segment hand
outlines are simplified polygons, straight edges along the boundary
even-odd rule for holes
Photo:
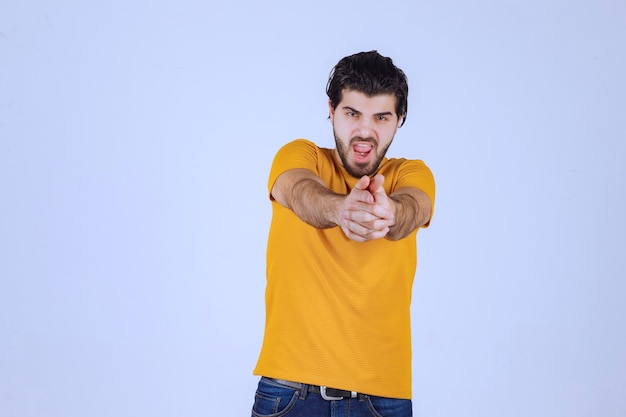
[[[393,220],[393,215],[394,209],[392,200],[388,197],[385,191],[383,186],[384,180],[384,176],[381,174],[377,174],[371,181],[369,185],[368,189],[374,198],[374,201],[392,215]]]
[[[389,227],[394,224],[394,215],[392,203],[386,194],[382,185],[384,181],[384,177],[379,174],[372,179],[366,176],[362,177],[351,191],[345,198],[340,207],[340,226],[347,237],[358,242],[362,242],[385,237],[389,231]]]

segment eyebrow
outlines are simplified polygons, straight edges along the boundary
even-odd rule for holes
[[[359,113],[360,114],[361,112],[349,106],[343,106],[342,108],[343,110],[347,110],[355,113]]]
[[[351,111],[358,114],[362,114],[362,112],[349,106],[343,106],[342,109],[345,110]],[[374,114],[375,117],[386,116],[393,116],[393,113],[388,111],[387,112],[383,112],[377,113]]]

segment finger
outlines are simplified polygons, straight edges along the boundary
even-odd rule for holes
[[[365,212],[345,211],[347,212],[342,212],[341,224],[346,227],[352,232],[361,236],[366,236],[383,231],[385,235],[389,227],[393,225],[393,219],[389,219],[377,217]]]
[[[384,176],[378,173],[372,180],[368,188],[373,197],[376,202],[385,202],[387,197],[386,192],[383,186],[384,180]]]
[[[374,203],[374,198],[368,189],[366,184],[367,182],[361,179],[357,184],[350,192],[348,196],[349,200],[368,203]],[[362,186],[366,188],[358,188]]]
[[[351,205],[346,205],[339,213],[341,218],[357,222],[371,229],[379,229],[386,226],[392,226],[394,223],[394,212],[383,204],[353,201]],[[374,227],[370,227],[373,223]]]
[[[350,219],[362,222],[373,220],[377,218],[382,219],[393,220],[394,216],[393,210],[391,210],[388,197],[386,195],[382,196],[379,200],[375,201],[372,195],[368,192],[358,192],[358,196],[354,190],[350,195],[351,199],[344,204],[340,213],[342,217],[347,215]],[[361,196],[365,199],[358,200]]]
[[[342,229],[342,230],[346,236],[346,237],[357,242],[363,242],[366,240],[365,238],[354,233],[350,231],[347,227],[343,226]]]
[[[394,216],[393,210],[391,208],[391,203],[389,198],[383,186],[384,182],[384,176],[381,174],[377,174],[372,180],[368,189],[371,193],[373,197],[376,204],[376,207],[373,208],[371,212],[377,216],[383,218],[393,220]]]
[[[381,189],[384,193],[384,190],[382,186],[384,182],[384,177],[382,174],[378,174],[372,178],[369,184],[368,188],[371,193],[375,193],[380,191]]]
[[[373,213],[374,205],[360,203],[348,210],[343,210],[341,213],[342,218],[363,224],[364,223],[370,222],[380,218]]]
[[[361,234],[357,233],[346,226],[342,226],[341,228],[344,233],[348,238],[357,242],[364,242],[370,240],[379,239],[385,237],[389,231],[389,227],[381,230],[370,232],[365,234]]]
[[[364,209],[361,207],[365,204],[369,204],[374,203],[374,198],[370,192],[366,190],[362,190],[354,188],[349,195],[352,200],[351,209]]]
[[[356,184],[354,188],[360,190],[367,190],[370,185],[370,178],[367,176],[362,176]]]
[[[393,210],[389,208],[386,204],[375,204],[371,205],[369,212],[374,216],[380,219],[384,219],[390,222],[389,225],[393,225],[395,216]],[[377,203],[381,202],[377,199]]]
[[[357,217],[354,212],[347,212],[342,215],[342,226],[347,228],[350,232],[361,236],[365,236],[372,231],[370,228],[360,222],[355,220],[354,218]]]

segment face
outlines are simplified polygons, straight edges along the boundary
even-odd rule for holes
[[[365,175],[371,175],[377,170],[400,124],[401,120],[395,112],[396,99],[394,95],[388,94],[381,94],[369,97],[363,93],[351,90],[344,90],[341,101],[334,110],[330,105],[330,118],[333,128],[336,144],[335,154],[345,169],[354,177],[359,178]]]

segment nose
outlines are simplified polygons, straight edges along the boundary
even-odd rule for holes
[[[372,121],[370,119],[365,117],[361,117],[358,122],[356,131],[357,135],[363,138],[366,138],[374,136],[373,133],[374,132],[373,125]]]

